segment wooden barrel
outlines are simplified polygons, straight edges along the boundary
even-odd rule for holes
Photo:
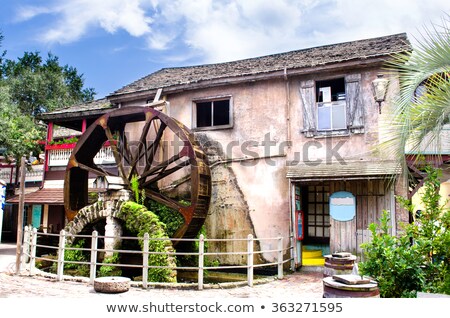
[[[324,255],[325,263],[324,268],[323,277],[330,277],[334,275],[351,274],[356,260],[356,256],[350,254],[347,256],[342,257],[338,257],[331,255]]]
[[[375,281],[371,281],[365,284],[355,284],[353,285],[347,284],[334,280],[333,277],[325,277],[323,280],[323,298],[380,298],[380,294],[379,290],[378,285]]]

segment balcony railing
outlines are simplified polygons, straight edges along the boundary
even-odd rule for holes
[[[44,169],[44,165],[40,164],[42,165],[32,165],[30,170],[27,170],[26,173],[25,178],[25,182],[38,182],[42,181]],[[7,183],[15,183],[16,172],[16,168],[15,165],[1,165],[0,163],[0,179],[4,180]],[[20,173],[19,175],[19,180],[20,178]]]
[[[73,149],[76,144],[65,144],[61,145],[52,145],[46,147],[48,159],[48,166],[51,167],[62,166],[66,166]],[[111,147],[107,146],[106,147],[102,147],[98,153],[94,158],[94,163],[98,165],[106,164],[110,164],[115,162],[113,153]]]

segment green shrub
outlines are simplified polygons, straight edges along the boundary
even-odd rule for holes
[[[146,204],[149,210],[156,214],[161,222],[165,224],[166,228],[166,232],[169,237],[173,237],[175,233],[184,223],[184,219],[182,215],[177,211],[170,208],[157,202],[152,200],[148,200]],[[179,202],[183,204],[189,205],[191,203],[186,203],[184,200]]]
[[[372,235],[372,241],[360,245],[364,250],[364,257],[365,261],[359,264],[359,269],[362,274],[370,276],[378,282],[381,296],[387,298],[413,297],[423,283],[423,271],[421,267],[422,261],[417,255],[417,248],[410,246],[410,242],[407,236],[396,237],[389,234],[390,217],[388,211],[384,211],[379,225],[374,223],[370,224],[369,229]]]
[[[385,210],[379,225],[372,224],[368,227],[372,234],[372,241],[361,245],[364,251],[365,261],[359,265],[362,274],[371,276],[379,282],[381,297],[410,297],[415,295],[417,291],[426,292],[450,294],[450,212],[445,206],[440,204],[439,186],[439,170],[429,167],[425,167],[427,175],[424,185],[424,192],[422,198],[424,209],[419,215],[413,214],[414,223],[405,225],[404,230],[398,237],[390,236],[389,231],[389,215]],[[401,205],[409,212],[414,213],[415,209],[412,205],[410,200],[403,198],[397,198]]]
[[[172,245],[165,231],[165,226],[153,212],[148,211],[146,207],[137,203],[129,201],[123,204],[118,216],[125,221],[125,227],[134,234],[139,237],[143,237],[145,233],[148,233],[150,238],[166,238],[166,240],[149,240],[149,251],[158,252],[166,252],[173,251]],[[174,273],[172,268],[151,268],[148,272],[148,280],[154,282],[176,282],[176,277],[172,274]],[[148,254],[149,266],[170,266],[175,263],[170,261],[176,256],[170,256],[166,254]],[[143,242],[141,239],[139,243],[142,249],[143,247]]]
[[[123,274],[122,273],[121,269],[116,266],[108,265],[101,265],[101,266],[97,272],[97,277],[114,276],[120,276]],[[114,253],[111,257],[105,257],[105,258],[102,263],[111,264],[117,264],[120,262],[119,259],[119,255],[118,253]]]
[[[87,257],[84,251],[78,250],[64,249],[64,270],[69,270],[73,274],[79,276],[89,276],[89,265],[85,264],[69,263],[74,261],[77,262],[87,262]],[[66,248],[83,248],[85,244],[85,240],[81,239],[71,244],[66,244]],[[54,262],[50,268],[50,272],[56,273],[57,269],[57,262]]]
[[[178,265],[182,267],[187,266],[187,267],[192,266],[198,266],[199,261],[198,259],[198,255],[185,255],[177,257]],[[206,254],[204,257],[204,267],[216,267],[220,265],[220,262],[216,259],[212,258]],[[196,253],[199,251],[199,241],[195,241],[189,242],[190,245],[185,250]],[[206,240],[207,237],[206,227],[203,225],[200,230],[195,239],[199,239],[202,234]],[[208,241],[205,240],[204,245],[204,252],[208,251]],[[205,270],[205,275],[209,274]]]

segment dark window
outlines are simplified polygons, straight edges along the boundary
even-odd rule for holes
[[[196,115],[197,121],[197,127],[207,127],[212,126],[212,102],[202,102],[196,104],[196,111],[197,117]]]
[[[195,125],[197,128],[208,127],[225,126],[230,125],[230,99],[224,100],[218,100],[202,102],[195,102],[196,121]]]
[[[220,101],[217,101],[213,102],[213,122],[212,126],[227,125],[229,124],[229,119],[230,109],[229,100],[224,100]]]

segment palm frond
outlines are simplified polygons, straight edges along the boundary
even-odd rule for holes
[[[398,75],[399,81],[399,93],[393,102],[394,106],[390,115],[391,120],[386,128],[387,140],[383,142],[380,149],[388,155],[405,163],[405,150],[419,154],[425,149],[430,149],[431,146],[439,145],[441,133],[447,123],[449,125],[450,107],[450,16],[446,16],[442,21],[442,25],[434,25],[430,28],[425,28],[425,32],[413,47],[412,51],[393,55],[391,60],[385,65],[385,69],[390,73]],[[424,85],[425,91],[421,96],[417,95],[417,89],[420,85]],[[433,150],[438,154],[444,149],[434,148]]]

